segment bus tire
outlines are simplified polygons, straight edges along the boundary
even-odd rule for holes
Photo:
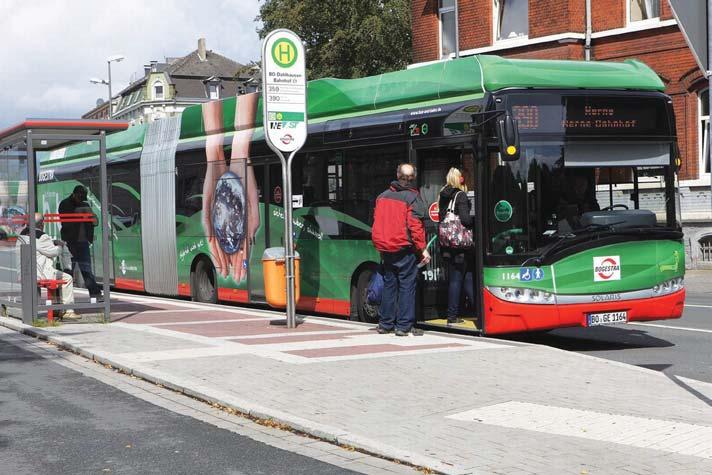
[[[217,281],[215,269],[212,263],[209,259],[203,257],[198,259],[195,265],[194,269],[191,273],[191,280],[192,298],[194,301],[206,303],[217,303]]]
[[[362,270],[359,274],[355,284],[352,289],[352,318],[357,321],[372,323],[378,323],[378,306],[371,305],[367,301],[367,290],[371,277],[376,270],[373,268],[367,268]]]

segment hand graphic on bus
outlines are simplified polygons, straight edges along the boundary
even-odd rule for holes
[[[253,171],[249,164],[249,149],[254,127],[254,120],[257,103],[257,93],[238,97],[236,104],[235,133],[232,144],[230,166],[226,164],[223,146],[224,134],[215,132],[222,128],[222,103],[217,101],[204,103],[202,107],[206,136],[206,152],[207,166],[203,189],[203,226],[212,258],[218,272],[226,278],[230,274],[237,283],[246,278],[249,259],[249,247],[253,242],[260,223],[257,186]]]

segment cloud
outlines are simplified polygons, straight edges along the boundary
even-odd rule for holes
[[[132,74],[142,74],[142,66],[152,60],[162,61],[166,57],[180,57],[196,49],[198,37],[206,37],[207,48],[242,63],[259,58],[260,44],[254,20],[259,10],[258,0],[205,0],[197,2],[190,0],[126,0],[119,2],[88,0],[1,0],[0,5],[0,39],[3,69],[0,79],[0,129],[30,117],[79,117],[94,106],[96,99],[109,97],[106,86],[90,84],[88,78],[95,77],[107,79],[106,57],[121,53],[127,58],[119,63],[111,63],[112,87],[114,94],[127,85]]]

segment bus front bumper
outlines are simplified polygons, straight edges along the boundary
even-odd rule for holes
[[[484,334],[494,334],[546,330],[565,327],[588,326],[588,314],[611,312],[626,312],[628,322],[680,318],[684,309],[685,288],[666,295],[646,298],[617,301],[586,303],[560,304],[530,304],[505,301],[492,294],[488,289],[484,289],[484,303],[485,317]]]

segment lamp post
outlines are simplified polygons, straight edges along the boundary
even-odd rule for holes
[[[122,55],[115,55],[108,58],[107,57],[108,80],[106,80],[95,78],[91,78],[90,82],[94,84],[102,84],[108,86],[109,98],[109,111],[108,115],[109,119],[113,119],[113,103],[111,83],[111,62],[119,62],[126,58]]]

